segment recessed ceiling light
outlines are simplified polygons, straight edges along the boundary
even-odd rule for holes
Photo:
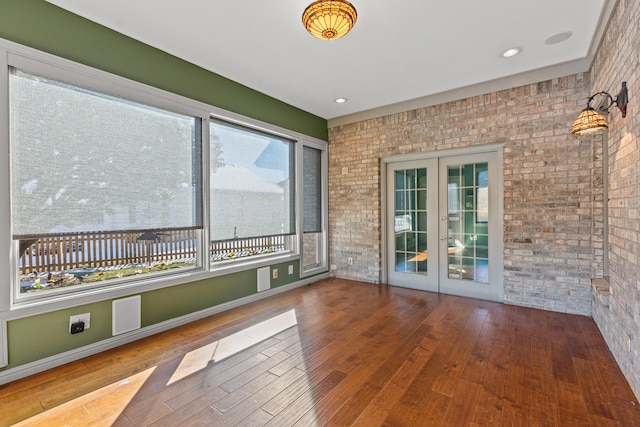
[[[515,56],[521,52],[522,52],[523,49],[520,47],[514,47],[509,49],[508,49],[501,53],[501,56],[505,58],[509,58]]]
[[[573,34],[572,32],[568,31],[566,32],[562,32],[551,36],[545,40],[545,44],[550,45],[558,44],[563,42],[569,39]]]
[[[335,102],[340,104],[343,103],[347,102],[347,99],[345,98],[337,98],[336,97]]]

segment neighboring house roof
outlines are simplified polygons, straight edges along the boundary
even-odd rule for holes
[[[242,192],[250,192],[267,193],[282,194],[284,190],[278,184],[266,181],[258,175],[252,172],[243,166],[235,165],[227,165],[217,168],[216,172],[211,174],[211,190],[222,190]]]
[[[288,152],[289,148],[288,145],[279,140],[272,140],[255,161],[254,164],[259,167],[283,171],[288,173],[289,167],[288,161],[289,157]]]

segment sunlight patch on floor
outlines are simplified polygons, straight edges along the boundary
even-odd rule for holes
[[[186,354],[167,384],[167,386],[207,367],[210,362],[218,362],[237,353],[261,342],[291,327],[297,325],[297,320],[295,310],[290,310],[214,342],[198,348]]]
[[[156,368],[152,367],[144,371],[123,379],[48,410],[14,425],[14,427],[39,426],[111,426],[123,412]]]

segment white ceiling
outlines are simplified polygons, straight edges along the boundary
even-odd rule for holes
[[[467,88],[502,82],[508,87],[516,82],[522,84],[585,70],[614,0],[395,0],[391,1],[351,0],[359,15],[353,30],[343,38],[331,41],[318,40],[307,33],[301,23],[302,12],[312,0],[81,0],[47,0],[56,5],[306,111],[327,119],[333,119],[367,113],[387,106]],[[551,36],[568,30],[574,34],[567,41],[552,46],[544,42]],[[523,47],[522,53],[510,59],[501,58],[500,53],[513,46]],[[349,101],[339,105],[333,101],[340,96]]]

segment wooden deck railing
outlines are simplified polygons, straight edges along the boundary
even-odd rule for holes
[[[155,240],[140,240],[141,233],[128,233],[124,232],[108,233],[81,233],[44,237],[27,247],[20,259],[20,273],[24,274],[36,271],[60,271],[78,268],[92,268],[191,258],[196,256],[196,232],[192,230],[177,230],[179,231],[159,232],[155,234]]]
[[[142,232],[132,233],[121,232],[107,233],[78,233],[44,237],[27,246],[20,258],[20,274],[48,271],[52,272],[69,270],[77,268],[92,268],[144,263],[195,259],[197,230],[178,230],[156,232],[154,240],[141,240]],[[212,261],[249,256],[270,251],[280,251],[285,248],[286,236],[273,236],[251,239],[237,239],[210,243],[210,254]]]
[[[266,252],[274,252],[284,250],[286,246],[287,236],[271,236],[245,239],[237,239],[222,241],[211,242],[210,249],[211,261],[220,261],[225,259],[242,257],[254,255]]]

